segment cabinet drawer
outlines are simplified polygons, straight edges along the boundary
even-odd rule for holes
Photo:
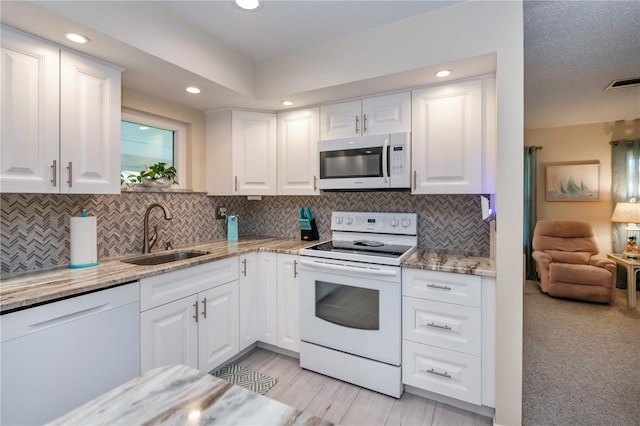
[[[141,312],[166,303],[230,282],[238,279],[239,273],[238,256],[203,264],[180,270],[171,272],[140,280],[140,308]]]
[[[403,339],[409,340],[418,343],[428,344],[442,348],[479,356],[481,352],[481,309],[479,308],[432,301],[403,296]]]
[[[463,305],[481,307],[481,276],[435,271],[428,271],[410,268],[402,268],[402,283],[403,295],[438,301]]]
[[[403,340],[403,360],[402,371],[403,383],[415,387],[481,406],[481,364],[480,357],[442,349]]]

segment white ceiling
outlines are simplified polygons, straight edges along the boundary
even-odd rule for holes
[[[3,0],[0,4],[1,22],[124,67],[123,85],[134,90],[204,111],[228,106],[280,111],[282,98],[295,97],[296,107],[434,83],[433,71],[441,65],[456,69],[455,79],[494,72],[495,58],[490,55],[460,60],[390,75],[385,75],[294,93],[283,93],[265,99],[257,96],[255,71],[262,63],[336,39],[446,7],[454,7],[457,2],[423,1],[268,1],[258,12],[242,12],[228,1],[146,1],[66,2],[52,1],[32,2]],[[532,128],[640,118],[640,88],[606,92],[602,90],[615,78],[640,77],[640,1],[576,2],[528,1],[524,3],[525,77],[525,125]],[[91,37],[91,44],[80,47],[64,40],[61,35],[73,29]],[[201,86],[204,96],[187,95],[183,88],[189,84]]]

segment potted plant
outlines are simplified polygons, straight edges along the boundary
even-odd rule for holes
[[[167,163],[163,162],[159,162],[147,167],[137,175],[130,175],[126,180],[130,183],[140,183],[145,186],[159,188],[167,188],[174,184],[178,183],[176,179],[177,175],[177,171],[174,166],[166,167]],[[124,182],[124,177],[121,175],[121,183]]]

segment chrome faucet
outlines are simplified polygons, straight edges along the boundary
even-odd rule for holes
[[[144,216],[143,227],[143,244],[142,253],[144,254],[149,253],[151,249],[157,241],[157,224],[154,228],[154,234],[149,239],[149,215],[151,211],[154,207],[160,207],[163,211],[165,220],[171,220],[173,217],[171,213],[165,205],[157,203],[153,203],[147,208]]]

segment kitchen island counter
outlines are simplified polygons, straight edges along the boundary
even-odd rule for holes
[[[199,250],[209,252],[203,256],[156,265],[134,265],[121,261],[140,256],[138,254],[102,260],[98,266],[76,269],[62,267],[21,274],[3,279],[0,285],[0,313],[5,313],[86,293],[101,290],[152,276],[255,251],[265,251],[297,255],[300,249],[318,242],[268,237],[248,237],[235,241],[222,240],[186,246],[179,249]],[[163,254],[167,251],[159,251],[154,253]]]
[[[62,416],[50,423],[50,425],[128,425],[141,424],[166,425],[172,424],[191,425],[235,425],[240,424],[299,425],[317,425],[330,426],[331,423],[305,413],[292,407],[250,391],[208,374],[183,365],[172,365],[157,368],[114,389]]]

